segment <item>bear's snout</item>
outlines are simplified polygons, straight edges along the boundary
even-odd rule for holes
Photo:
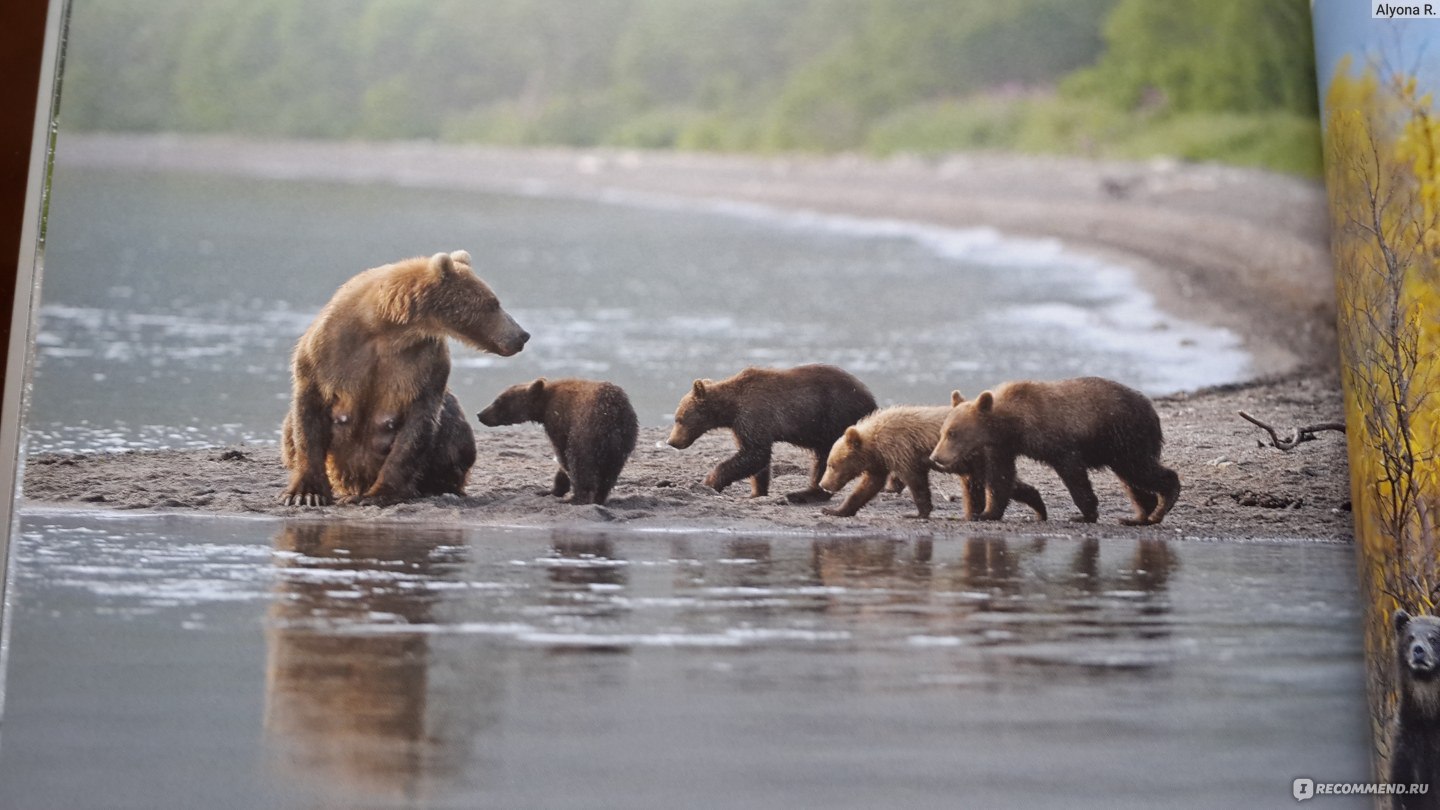
[[[690,436],[677,424],[672,430],[667,440],[667,444],[676,449],[685,449],[693,444],[694,439]]]
[[[517,327],[509,339],[499,342],[496,348],[496,352],[502,356],[512,356],[520,352],[531,337],[531,335],[526,331]]]
[[[1411,649],[1411,666],[1415,669],[1429,669],[1434,666],[1434,662],[1427,647],[1419,643],[1415,643]]]

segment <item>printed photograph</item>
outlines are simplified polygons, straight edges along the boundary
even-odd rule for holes
[[[1430,140],[1423,52],[1402,42],[1391,61],[1344,29],[1344,59],[1321,57],[1306,0],[912,0],[129,0],[69,0],[26,417],[22,497],[11,553],[9,669],[0,742],[0,807],[1241,807],[1292,804],[1296,781],[1368,783],[1391,754],[1380,727],[1407,704],[1395,669],[1366,668],[1401,633],[1440,656],[1429,537],[1429,268]],[[1411,569],[1375,555],[1402,547],[1431,561]]]
[[[1329,191],[1339,311],[1339,330],[1362,603],[1366,606],[1366,646],[1377,777],[1396,784],[1440,784],[1440,679],[1440,617],[1434,616],[1440,592],[1440,398],[1440,195],[1440,130],[1433,120],[1440,63],[1431,51],[1440,33],[1440,19],[1388,20],[1382,25],[1364,25],[1363,10],[1336,7],[1316,10],[1318,66],[1324,82],[1323,109],[1326,180]],[[1440,797],[1396,797],[1394,807],[1433,807]]]

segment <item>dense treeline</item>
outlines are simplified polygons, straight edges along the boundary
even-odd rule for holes
[[[1171,151],[1188,157],[1222,157],[1304,170],[1319,168],[1307,0],[1011,0],[1003,4],[952,0],[172,0],[74,0],[61,123],[82,130],[165,130],[331,138],[423,138],[515,144],[605,145],[733,150],[846,149],[935,151],[991,147],[1113,154]],[[1313,155],[1275,160],[1262,149],[1285,152],[1297,143]]]

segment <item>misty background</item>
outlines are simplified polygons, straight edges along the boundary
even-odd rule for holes
[[[986,148],[1124,158],[1160,155],[1260,166],[1315,176],[1320,170],[1312,33],[1307,0],[1013,0],[1001,3],[936,0],[203,0],[73,0],[60,125],[74,131],[172,131],[331,139],[416,139],[509,145],[599,146],[744,152],[835,151],[930,154]]]

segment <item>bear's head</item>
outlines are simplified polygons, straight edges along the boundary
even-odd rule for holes
[[[1402,672],[1408,672],[1410,681],[1428,682],[1435,679],[1440,668],[1440,618],[1432,616],[1412,616],[1403,609],[1397,609],[1391,617],[1396,636],[1395,640],[1398,662]]]
[[[531,382],[514,385],[507,388],[486,408],[477,414],[478,420],[484,425],[492,427],[506,425],[513,425],[531,421],[543,421],[546,380],[542,377]]]
[[[862,433],[854,426],[850,426],[834,444],[828,456],[824,475],[818,486],[831,493],[837,492],[869,468],[872,463],[871,454]]]
[[[691,390],[682,398],[674,413],[674,424],[667,443],[678,449],[688,448],[702,435],[712,429],[728,426],[727,410],[714,381],[707,379],[694,380]]]
[[[931,466],[939,470],[961,474],[968,473],[975,460],[982,457],[991,431],[989,424],[993,414],[994,397],[991,391],[985,391],[973,401],[966,401],[959,391],[953,391],[951,399],[952,409],[942,426],[940,440],[930,457]]]
[[[477,349],[503,356],[510,356],[520,352],[530,337],[501,306],[498,298],[488,285],[475,274],[470,263],[470,255],[464,251],[437,253],[431,258],[420,282],[415,284],[409,317],[428,332],[448,334]]]

